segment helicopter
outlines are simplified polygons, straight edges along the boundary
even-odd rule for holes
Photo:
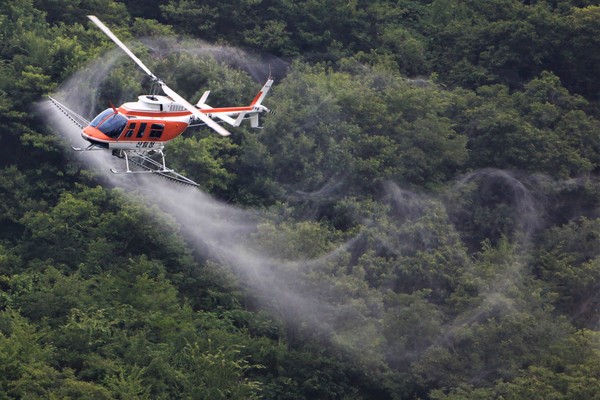
[[[90,144],[84,148],[72,147],[73,151],[84,152],[95,150],[109,150],[115,156],[125,160],[126,170],[110,170],[115,174],[155,173],[185,184],[198,186],[197,183],[167,167],[163,150],[166,143],[181,135],[188,127],[204,125],[212,129],[222,136],[229,136],[230,132],[220,125],[219,121],[238,128],[244,120],[249,119],[251,128],[259,128],[259,114],[273,112],[261,104],[274,81],[271,75],[249,105],[244,106],[213,108],[206,103],[210,91],[205,91],[197,103],[193,105],[178,94],[152,73],[150,69],[103,23],[94,14],[87,17],[97,26],[116,44],[161,88],[165,95],[139,95],[137,101],[124,103],[118,108],[113,105],[103,111],[90,121],[79,115],[51,96],[50,100],[75,123],[82,128],[81,137]],[[142,168],[132,170],[131,163]],[[156,154],[161,158],[156,160]]]

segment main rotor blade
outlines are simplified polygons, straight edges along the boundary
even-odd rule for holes
[[[229,136],[230,132],[228,131],[209,117],[200,111],[190,103],[161,81],[159,81],[164,92],[174,100],[183,106],[195,116],[204,122],[208,126],[214,130],[218,133],[223,136]]]
[[[141,60],[130,50],[125,45],[117,36],[112,33],[109,28],[100,21],[96,16],[92,15],[88,15],[88,18],[95,24],[111,39],[120,47],[124,50],[127,55],[143,69],[154,81],[159,79],[151,72],[149,68],[145,66]]]

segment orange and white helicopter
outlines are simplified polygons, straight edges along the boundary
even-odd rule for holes
[[[77,151],[102,150],[112,151],[114,155],[125,160],[127,168],[123,171],[111,170],[115,174],[144,173],[156,173],[180,182],[197,186],[198,184],[166,166],[163,149],[166,143],[174,139],[185,131],[189,126],[206,125],[225,137],[231,134],[213,118],[236,127],[240,125],[244,119],[250,119],[251,127],[259,128],[259,114],[271,112],[262,103],[273,82],[271,76],[249,105],[236,107],[214,108],[206,104],[210,91],[206,91],[195,106],[180,96],[152,73],[110,30],[95,16],[87,16],[95,24],[111,39],[159,86],[166,95],[143,95],[138,97],[138,101],[125,103],[117,108],[113,106],[105,110],[90,121],[78,115],[55,99],[50,98],[55,105],[68,115],[83,129],[81,134],[83,138],[90,143],[86,148],[72,148]],[[142,168],[134,170],[130,169],[130,162]],[[160,154],[161,160],[157,162],[153,157]]]

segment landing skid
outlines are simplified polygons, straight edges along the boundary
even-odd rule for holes
[[[102,147],[95,144],[91,144],[85,148],[82,148],[71,146],[72,150],[79,152],[83,152],[95,150],[104,150],[108,149],[106,147]]]
[[[166,167],[164,154],[162,149],[153,151],[161,156],[161,161],[154,160],[147,152],[142,152],[138,150],[115,150],[113,153],[114,156],[124,159],[126,164],[126,170],[123,171],[111,169],[111,172],[115,174],[156,174],[176,182],[193,186],[199,186],[197,183],[186,177],[176,172],[172,169]],[[130,165],[133,164],[143,169],[141,170],[132,170]]]

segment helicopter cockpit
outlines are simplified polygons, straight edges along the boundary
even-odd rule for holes
[[[95,127],[107,136],[111,138],[117,138],[123,130],[128,122],[127,118],[117,112],[116,113],[114,109],[110,108],[105,110],[93,119],[89,126]]]

